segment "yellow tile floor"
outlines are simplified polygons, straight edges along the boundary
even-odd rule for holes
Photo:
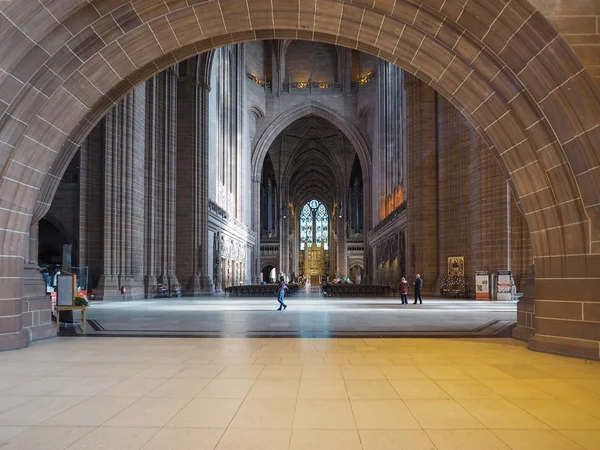
[[[525,344],[509,339],[214,339],[63,338],[36,343],[20,351],[0,353],[0,449],[73,450],[108,449],[121,450],[392,450],[541,450],[600,449],[600,363],[527,351]]]

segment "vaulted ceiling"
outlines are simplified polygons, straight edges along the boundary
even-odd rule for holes
[[[269,151],[278,185],[283,187],[288,199],[295,205],[300,205],[312,198],[320,199],[330,210],[335,202],[343,195],[344,189],[348,185],[356,152],[351,143],[341,131],[327,120],[313,116],[307,116],[294,122],[283,131],[273,143]]]

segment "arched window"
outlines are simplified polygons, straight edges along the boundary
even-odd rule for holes
[[[317,247],[323,246],[324,250],[329,250],[329,215],[327,210],[323,204],[316,200],[310,200],[303,208],[300,215],[300,247],[302,251],[307,247],[311,247],[315,243]]]

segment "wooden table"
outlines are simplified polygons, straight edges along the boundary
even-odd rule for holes
[[[57,334],[59,333],[60,321],[60,311],[69,311],[82,310],[82,327],[84,334],[86,330],[86,314],[87,306],[60,306],[56,305],[56,324]]]

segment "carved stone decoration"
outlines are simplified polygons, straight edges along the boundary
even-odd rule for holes
[[[227,262],[226,281],[226,285],[227,287],[231,286],[231,277],[232,271],[231,260],[228,259]]]
[[[222,288],[222,260],[218,257],[215,264],[215,278],[214,276],[215,283],[214,281],[216,291],[220,291]]]

